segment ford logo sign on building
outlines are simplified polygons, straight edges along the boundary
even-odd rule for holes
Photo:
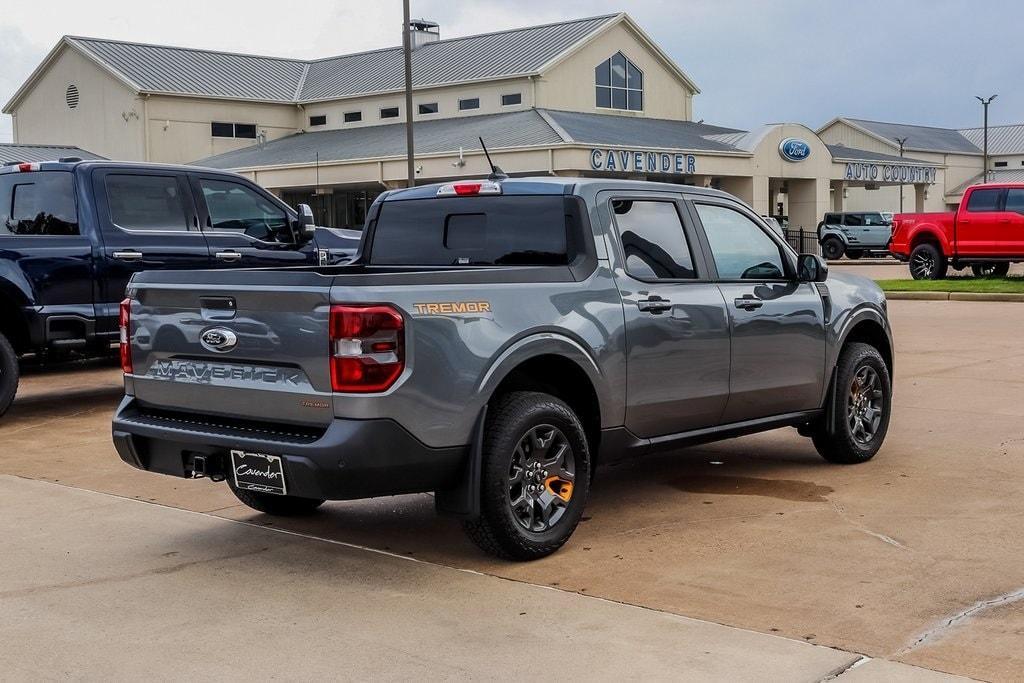
[[[811,153],[810,145],[806,142],[797,138],[786,138],[779,144],[779,152],[781,157],[786,160],[792,162],[799,162],[807,159]]]
[[[204,331],[200,336],[200,341],[203,347],[211,351],[220,352],[227,352],[234,348],[237,344],[237,337],[235,333],[230,330],[223,328],[212,328]]]

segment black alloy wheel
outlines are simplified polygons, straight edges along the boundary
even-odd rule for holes
[[[511,458],[508,476],[508,501],[515,519],[525,530],[535,533],[541,533],[549,530],[562,518],[571,499],[575,480],[575,460],[570,442],[560,429],[552,425],[544,424],[533,428],[521,438]]]
[[[917,246],[912,250],[909,261],[910,272],[914,280],[934,280],[943,279],[948,271],[948,263],[945,257],[936,245],[925,243]]]

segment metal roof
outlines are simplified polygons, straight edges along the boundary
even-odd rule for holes
[[[0,163],[16,162],[35,162],[54,161],[66,157],[78,157],[84,160],[88,159],[101,160],[105,158],[74,146],[56,145],[32,144],[0,143]]]
[[[990,155],[1011,155],[1024,154],[1024,124],[1016,124],[1012,125],[989,126],[988,133],[988,149]],[[968,128],[958,131],[980,149],[984,146],[984,128]]]
[[[404,156],[406,152],[405,125],[387,124],[375,126],[301,133],[197,161],[196,165],[227,169],[234,169],[312,163],[316,160],[323,162]],[[478,137],[483,137],[489,149],[559,144],[564,141],[535,109],[516,112],[418,122],[415,127],[415,149],[417,154],[427,154],[480,149]]]
[[[908,157],[901,157],[897,155],[892,155],[871,151],[852,148],[839,144],[826,145],[834,159],[849,161],[875,161],[901,163],[907,163],[929,165],[940,165],[935,162],[925,161]]]
[[[535,73],[547,63],[619,15],[607,15],[597,17],[431,42],[412,52],[413,87],[508,77]],[[402,48],[395,47],[386,49],[312,61],[298,98],[305,101],[327,99],[371,92],[398,90],[404,87]]]
[[[843,118],[842,120],[864,129],[895,144],[897,138],[907,138],[903,148],[910,150],[946,153],[963,153],[976,154],[982,151],[958,130],[916,125],[881,122],[849,118]]]
[[[401,46],[310,61],[71,36],[63,40],[81,49],[140,91],[289,103],[325,100],[404,88],[403,56]],[[416,49],[412,54],[413,86],[419,87],[533,74],[580,41],[620,16],[615,14],[430,42]]]
[[[733,129],[686,121],[560,111],[554,110],[541,110],[569,137],[566,142],[629,147],[665,148],[692,151],[705,151],[738,152],[737,148],[706,136],[740,132]]]
[[[1024,183],[1024,167],[1020,168],[1006,169],[994,169],[989,172],[989,183]],[[982,183],[982,174],[978,174],[955,188],[946,192],[946,195],[961,195],[970,186]]]

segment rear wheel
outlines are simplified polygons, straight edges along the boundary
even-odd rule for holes
[[[860,250],[848,250],[846,253],[847,258],[854,260],[860,259],[863,255],[864,252]]]
[[[826,260],[836,260],[842,258],[845,248],[843,243],[838,237],[826,237],[821,244],[822,254]]]
[[[948,271],[948,261],[936,245],[929,243],[921,243],[912,250],[909,260],[909,269],[914,280],[937,280],[945,278]]]
[[[990,263],[971,264],[971,270],[974,276],[978,278],[1000,278],[1004,277],[1008,274],[1010,265],[1008,262],[988,262]]]
[[[876,348],[865,343],[851,343],[843,348],[837,366],[834,413],[834,431],[830,434],[823,425],[811,435],[818,454],[828,461],[841,464],[854,464],[869,461],[880,448],[886,435],[891,413],[891,382],[886,364]]]
[[[230,488],[236,497],[245,505],[260,512],[275,516],[302,516],[314,513],[325,501],[321,499],[313,499],[290,496],[286,496],[263,493],[237,488],[229,475],[227,480]]]
[[[536,392],[513,392],[497,399],[490,410],[485,433],[481,474],[481,516],[464,524],[465,530],[470,539],[483,550],[499,557],[517,560],[533,560],[552,554],[567,541],[579,523],[589,492],[591,457],[583,428],[577,416],[564,402],[550,395]]]
[[[12,403],[17,392],[19,381],[19,368],[17,354],[6,336],[0,333],[0,417],[4,414]]]

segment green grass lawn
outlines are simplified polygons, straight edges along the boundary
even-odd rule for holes
[[[929,291],[952,292],[1003,293],[1024,293],[1024,276],[1011,276],[1004,278],[951,277],[943,280],[877,280],[878,284],[886,291]]]

